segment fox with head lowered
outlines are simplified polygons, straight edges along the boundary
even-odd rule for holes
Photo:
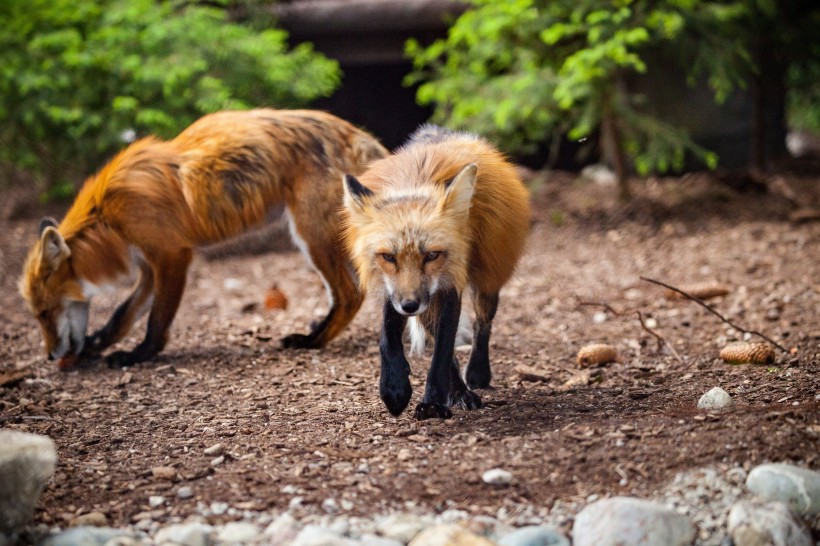
[[[130,365],[152,358],[164,348],[185,287],[186,275],[195,247],[232,237],[263,221],[270,208],[283,204],[295,242],[323,277],[330,301],[329,313],[306,334],[293,333],[282,340],[286,347],[314,348],[323,346],[341,332],[357,312],[363,299],[341,241],[340,220],[343,192],[340,182],[345,173],[361,173],[371,161],[388,153],[373,136],[332,115],[318,111],[257,109],[249,111],[221,112],[204,116],[169,142],[146,137],[129,146],[86,182],[61,223],[47,219],[41,222],[39,238],[30,251],[19,286],[28,307],[39,323],[49,359],[59,359],[60,367],[69,367],[81,356],[95,356],[124,337],[139,318],[148,312],[147,330],[143,341],[130,351],[119,350],[106,356],[110,365]],[[86,336],[91,297],[118,281],[134,282],[134,290],[99,331]]]
[[[381,361],[380,396],[390,412],[398,416],[411,400],[410,367],[404,352],[402,337],[409,318],[413,346],[422,346],[427,334],[436,340],[424,394],[414,413],[417,419],[452,417],[451,407],[474,409],[482,407],[481,398],[470,389],[489,387],[491,379],[489,344],[492,323],[499,303],[499,291],[512,276],[525,247],[530,222],[529,197],[513,166],[489,142],[469,134],[452,132],[433,126],[423,126],[394,154],[372,163],[359,177],[349,173],[345,178],[344,239],[357,269],[361,285],[382,291],[384,297],[380,352]],[[475,315],[472,349],[463,380],[454,350],[464,291],[471,293]]]

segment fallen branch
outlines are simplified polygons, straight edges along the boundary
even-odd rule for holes
[[[730,321],[701,299],[686,292],[680,289],[663,282],[645,277],[639,276],[641,280],[661,286],[679,294],[695,302],[720,319],[724,323],[745,334],[755,335],[767,341],[783,352],[788,354],[789,350],[767,336],[757,331],[746,329]]]

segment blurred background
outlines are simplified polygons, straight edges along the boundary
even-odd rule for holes
[[[716,169],[720,172],[766,173],[799,156],[810,157],[820,149],[820,9],[816,0],[659,0],[651,3],[622,0],[235,0],[183,1],[135,0],[5,0],[0,7],[0,181],[6,218],[23,213],[34,195],[38,203],[70,199],[84,179],[130,141],[151,134],[169,139],[203,114],[225,109],[310,107],[327,110],[375,133],[390,149],[398,146],[420,124],[427,121],[483,134],[527,168],[577,171],[594,163],[612,174],[622,198],[629,199],[628,177]],[[739,177],[754,185],[755,176]]]

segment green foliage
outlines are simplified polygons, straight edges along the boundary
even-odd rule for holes
[[[411,40],[406,48],[415,65],[407,83],[421,83],[417,97],[420,103],[435,105],[434,120],[450,127],[478,132],[495,140],[511,151],[528,152],[551,136],[563,134],[578,140],[594,134],[605,120],[614,128],[615,145],[628,155],[639,172],[662,171],[681,167],[686,153],[692,153],[713,167],[718,158],[695,144],[683,129],[670,125],[646,110],[644,98],[629,89],[628,78],[648,72],[646,53],[664,49],[678,52],[682,69],[688,71],[693,79],[705,74],[717,100],[723,100],[743,79],[749,59],[741,42],[714,30],[738,25],[744,11],[732,3],[702,0],[660,0],[651,3],[625,0],[472,0],[474,8],[464,13],[451,28],[447,37],[425,48]]]
[[[207,5],[151,0],[4,0],[0,5],[0,161],[35,173],[49,186],[85,175],[124,143],[123,134],[173,136],[203,114],[224,109],[245,109],[257,106],[295,107],[331,93],[341,81],[338,64],[314,52],[308,43],[288,49],[286,32],[272,28],[259,28],[230,22],[219,1]]]

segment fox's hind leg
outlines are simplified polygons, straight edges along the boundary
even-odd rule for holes
[[[311,325],[311,332],[307,334],[291,334],[282,339],[283,346],[287,348],[319,348],[325,345],[342,331],[356,315],[364,298],[363,294],[359,289],[353,268],[346,257],[337,230],[328,231],[326,225],[339,226],[338,212],[332,211],[310,210],[310,207],[300,207],[305,211],[299,215],[293,214],[289,208],[291,234],[295,243],[306,256],[322,277],[330,302],[330,308],[327,315],[320,321]]]
[[[490,293],[482,293],[475,289],[473,296],[473,300],[476,317],[474,326],[472,350],[465,374],[467,385],[471,388],[489,388],[492,376],[489,358],[489,341],[491,333],[492,322],[497,310],[499,298],[498,292]]]

